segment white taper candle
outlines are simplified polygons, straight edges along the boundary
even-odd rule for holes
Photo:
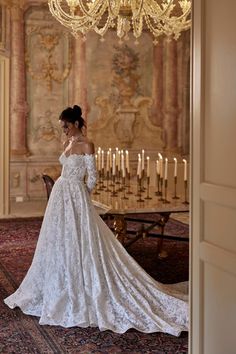
[[[147,177],[150,177],[150,158],[148,155],[146,159],[147,159]]]
[[[186,159],[183,159],[184,165],[184,181],[187,181],[187,163]]]
[[[177,159],[175,158],[173,158],[174,162],[174,177],[177,177]]]
[[[164,179],[167,180],[168,178],[168,158],[165,158],[165,164]]]

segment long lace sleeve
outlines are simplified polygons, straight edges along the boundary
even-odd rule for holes
[[[90,192],[92,191],[96,184],[97,175],[95,159],[95,155],[93,154],[86,154],[85,156],[85,160],[87,172],[87,180],[86,184],[89,191]]]

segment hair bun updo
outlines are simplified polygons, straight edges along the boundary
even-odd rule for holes
[[[79,122],[78,126],[80,129],[86,126],[85,120],[83,119],[82,114],[82,110],[80,106],[76,105],[74,105],[72,109],[72,107],[69,107],[62,111],[61,116],[60,114],[59,120],[60,120],[75,124],[75,122]]]
[[[80,106],[76,105],[74,105],[73,108],[73,110],[77,116],[81,117],[82,115],[82,110]]]

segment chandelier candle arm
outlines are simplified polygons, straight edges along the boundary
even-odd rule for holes
[[[156,42],[156,38],[163,35],[177,39],[182,31],[189,29],[192,21],[189,17],[191,9],[191,0],[161,0],[158,2],[155,0],[48,0],[49,9],[53,16],[62,24],[71,30],[72,34],[76,37],[82,34],[84,37],[89,31],[93,30],[103,37],[109,28],[116,27],[117,36],[121,39],[126,38],[131,29],[135,38],[140,37],[143,31],[143,24],[146,22],[147,27],[154,37],[154,43]],[[177,17],[175,9],[178,4],[180,14]]]

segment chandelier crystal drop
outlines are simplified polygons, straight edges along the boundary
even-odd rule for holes
[[[191,24],[190,11],[191,13],[191,0],[48,0],[49,9],[53,16],[63,25],[70,29],[75,38],[81,36],[85,37],[88,32],[93,30],[103,37],[109,28],[116,28],[117,36],[122,40],[128,38],[128,33],[132,30],[133,34],[136,39],[142,34],[143,30],[147,29],[153,34],[155,44],[159,36],[166,36],[170,38],[178,39],[182,31],[189,29]]]

